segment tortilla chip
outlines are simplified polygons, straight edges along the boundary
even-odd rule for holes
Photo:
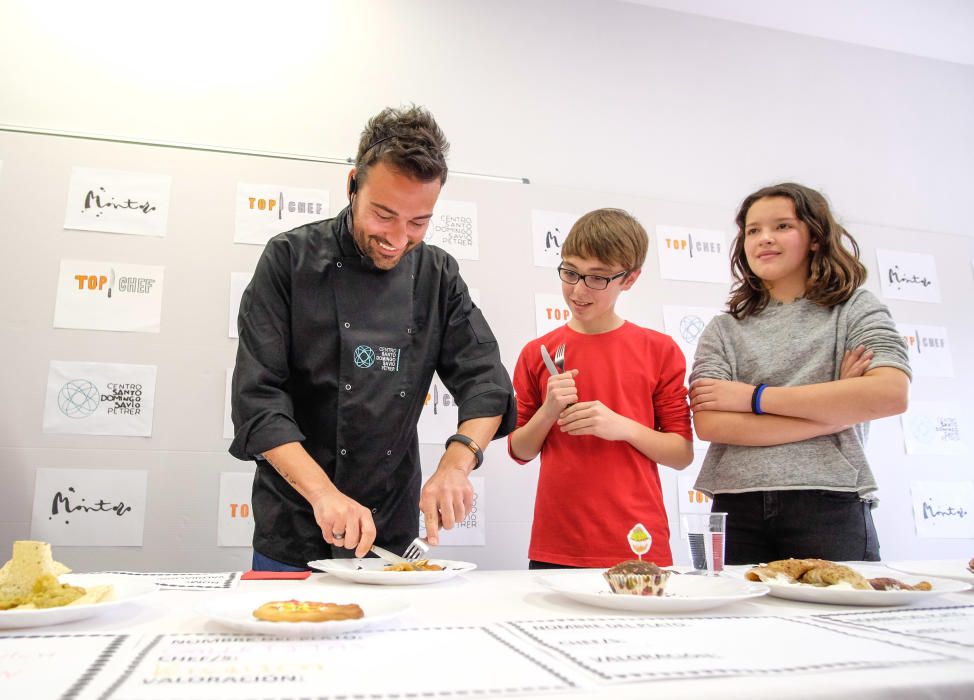
[[[46,576],[52,577],[56,580],[59,575],[71,571],[67,567],[53,560],[50,543],[26,540],[14,542],[12,559],[0,569],[0,610],[23,604],[31,599],[36,582]]]
[[[112,585],[100,585],[96,586],[91,586],[85,589],[85,594],[67,605],[69,606],[99,603],[110,599],[113,589]]]

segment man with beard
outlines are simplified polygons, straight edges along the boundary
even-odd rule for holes
[[[516,411],[510,379],[500,360],[497,343],[480,310],[474,305],[453,257],[422,242],[447,173],[447,141],[430,113],[422,108],[385,109],[369,121],[361,136],[355,166],[348,175],[349,206],[332,219],[305,225],[270,239],[240,304],[239,341],[232,391],[232,416],[236,434],[229,451],[238,459],[257,459],[252,501],[255,524],[254,570],[297,570],[316,559],[367,554],[373,542],[401,553],[417,534],[421,510],[431,545],[437,543],[439,527],[450,529],[471,511],[473,493],[468,474],[483,461],[483,447],[512,430]],[[459,405],[458,433],[450,438],[434,474],[422,486],[416,427],[434,371],[438,373]]]

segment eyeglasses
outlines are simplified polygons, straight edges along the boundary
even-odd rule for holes
[[[557,269],[560,279],[567,284],[576,285],[581,279],[588,288],[595,290],[602,290],[606,289],[610,282],[629,274],[630,270],[625,270],[609,277],[591,274],[583,275],[573,270],[565,268],[559,266]]]

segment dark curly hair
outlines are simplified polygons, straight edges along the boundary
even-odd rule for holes
[[[763,281],[751,270],[744,252],[745,227],[748,211],[759,200],[771,197],[786,197],[794,203],[797,218],[808,226],[810,242],[819,244],[810,254],[809,271],[805,294],[808,300],[825,307],[831,307],[847,301],[866,278],[867,271],[859,258],[859,246],[850,233],[836,221],[824,196],[815,190],[799,184],[786,182],[762,188],[746,197],[739,208],[736,218],[738,232],[732,246],[731,265],[734,282],[728,302],[728,311],[734,318],[742,319],[762,311],[770,302],[770,295]],[[851,251],[844,246],[842,238],[847,238],[851,246]]]
[[[367,178],[369,169],[377,163],[382,162],[403,174],[422,182],[429,182],[438,178],[442,186],[446,182],[448,169],[445,159],[450,146],[444,134],[429,111],[422,107],[412,105],[407,107],[384,109],[369,120],[361,135],[356,158],[356,179],[360,187]]]

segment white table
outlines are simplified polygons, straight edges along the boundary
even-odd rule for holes
[[[36,635],[123,634],[130,640],[160,635],[192,633],[227,634],[220,626],[193,611],[207,596],[238,596],[258,592],[274,599],[281,595],[294,598],[346,602],[383,595],[408,602],[411,607],[394,622],[398,627],[477,626],[506,622],[585,618],[594,621],[627,616],[620,612],[592,607],[574,602],[542,586],[537,579],[546,572],[510,571],[474,571],[452,580],[428,586],[367,586],[341,581],[326,574],[314,574],[305,581],[243,581],[232,590],[198,592],[161,590],[128,605],[122,606],[85,620],[53,627],[0,631],[0,644],[8,637],[30,637],[36,639]],[[596,680],[579,689],[542,694],[551,698],[605,697],[622,698],[694,698],[706,696],[759,698],[764,697],[809,698],[974,697],[974,647],[949,649],[949,655],[958,659],[876,669],[659,680],[606,684]],[[715,610],[680,617],[743,617],[780,616],[795,618],[860,610],[875,612],[880,608],[854,608],[800,603],[765,597],[735,603]],[[451,663],[477,663],[503,679],[504,667],[491,668],[491,658],[469,659],[455,649],[428,648],[429,674],[436,674],[437,659],[449,658]],[[974,593],[968,591],[932,599],[927,607],[974,606]],[[170,688],[172,698],[204,697],[197,688]],[[274,694],[253,695],[246,687],[237,687],[239,698],[282,697]],[[366,697],[373,682],[368,675],[360,679],[360,690]],[[797,666],[807,652],[799,647],[790,651]],[[409,644],[409,629],[399,632],[399,639]],[[0,696],[5,698],[3,674],[0,664]],[[375,674],[382,673],[381,658],[375,661]],[[47,693],[40,687],[35,697],[58,696]],[[330,697],[326,688],[320,696]]]

